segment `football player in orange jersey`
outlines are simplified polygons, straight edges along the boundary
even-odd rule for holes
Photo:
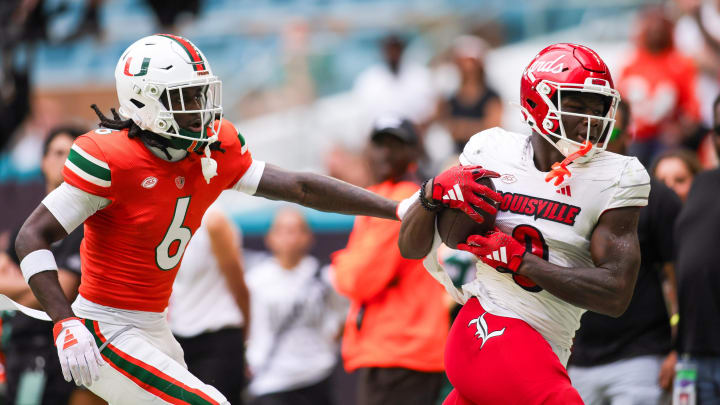
[[[186,38],[160,34],[139,39],[124,52],[116,66],[115,75],[120,108],[110,120],[95,107],[104,128],[85,134],[75,141],[63,171],[65,183],[46,197],[26,221],[16,240],[16,248],[26,280],[54,323],[55,342],[65,378],[84,385],[112,404],[178,403],[187,404],[227,404],[227,398],[186,371],[182,350],[169,331],[165,313],[171,288],[185,248],[208,206],[227,188],[271,199],[288,201],[325,211],[395,218],[396,202],[323,175],[290,172],[252,158],[244,139],[229,121],[222,119],[221,84],[201,52]],[[85,236],[81,248],[83,273],[78,298],[71,306],[58,284],[56,263],[48,247],[84,222]]]

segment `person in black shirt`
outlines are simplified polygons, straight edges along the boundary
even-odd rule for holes
[[[3,350],[6,356],[7,398],[9,404],[67,404],[75,386],[65,381],[60,371],[60,366],[53,340],[51,323],[29,317],[19,312],[7,313],[3,316],[9,335],[3,343]],[[62,183],[62,168],[75,138],[86,131],[68,127],[53,129],[45,141],[42,168],[45,179],[47,194]],[[66,238],[52,245],[50,250],[54,253],[59,268],[58,277],[63,290],[70,300],[75,298],[80,281],[80,246],[83,236],[82,228],[78,228]],[[6,253],[0,252],[0,292],[23,305],[37,309],[42,309],[20,272],[19,261],[12,244]],[[17,234],[18,228],[11,237],[13,242]]]
[[[671,353],[672,343],[669,311],[674,314],[677,310],[674,285],[673,256],[673,223],[681,208],[681,200],[673,191],[658,180],[652,179],[648,205],[641,210],[638,229],[642,261],[631,302],[625,313],[617,319],[587,311],[582,318],[580,328],[576,333],[568,370],[572,382],[587,405],[612,403],[635,404],[656,404],[669,397],[667,390],[671,385],[675,355]],[[608,146],[609,151],[624,154],[626,141],[625,130],[629,121],[629,108],[622,102],[617,115],[616,129]],[[669,297],[663,294],[663,284],[668,286]],[[660,374],[667,377],[660,383]]]
[[[455,38],[452,51],[454,59],[460,78],[459,88],[447,99],[440,102],[438,108],[438,117],[440,121],[447,129],[452,137],[457,153],[461,153],[469,138],[478,132],[500,125],[502,113],[502,104],[498,93],[487,85],[484,67],[484,60],[488,46],[486,42],[478,37],[466,35]]]
[[[677,252],[678,298],[679,304],[678,351],[688,355],[697,368],[697,405],[720,404],[720,229],[720,168],[697,174],[686,202],[677,220],[675,229]],[[717,150],[720,155],[720,94],[713,103],[714,121],[714,142]]]

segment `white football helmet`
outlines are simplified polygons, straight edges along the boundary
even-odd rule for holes
[[[214,75],[207,60],[199,49],[185,38],[168,34],[158,34],[142,38],[131,45],[120,57],[115,70],[116,87],[120,106],[118,114],[125,119],[130,119],[141,128],[168,138],[173,148],[194,151],[206,146],[208,142],[217,139],[222,116],[221,95],[221,81]],[[199,114],[201,118],[201,129],[197,132],[180,127],[174,116],[175,113]],[[201,109],[186,109],[182,90],[201,85]],[[180,101],[180,108],[172,108],[171,95]]]

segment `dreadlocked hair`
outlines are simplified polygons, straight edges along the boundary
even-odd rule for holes
[[[99,126],[106,128],[118,130],[128,129],[128,138],[138,138],[146,144],[159,149],[164,152],[168,160],[172,160],[167,148],[171,148],[170,140],[155,133],[140,128],[132,119],[122,120],[115,108],[110,108],[113,118],[111,119],[104,115],[95,104],[90,105],[100,120]],[[225,150],[221,147],[221,143],[219,140],[210,144],[210,150],[225,153]],[[199,155],[204,154],[200,149],[194,152]]]

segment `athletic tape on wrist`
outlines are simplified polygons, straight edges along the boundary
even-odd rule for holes
[[[20,267],[26,282],[28,282],[31,277],[38,273],[50,270],[57,271],[58,268],[54,256],[51,251],[45,249],[34,251],[27,255],[20,263]]]
[[[420,192],[419,190],[411,196],[401,201],[398,205],[396,215],[401,222],[412,204],[419,199],[418,198]]]

